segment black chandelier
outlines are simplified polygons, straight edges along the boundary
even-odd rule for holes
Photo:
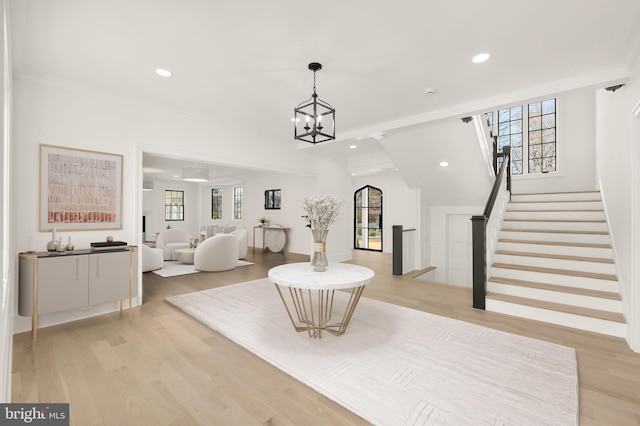
[[[331,140],[335,140],[335,109],[329,104],[319,99],[316,93],[316,72],[322,69],[322,64],[314,62],[309,64],[308,68],[314,73],[313,93],[311,98],[299,104],[294,110],[294,139],[314,144]]]

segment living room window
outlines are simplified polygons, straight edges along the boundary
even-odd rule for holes
[[[234,219],[241,220],[243,215],[243,187],[235,187],[234,190]]]
[[[498,117],[497,124],[498,148],[500,152],[504,146],[511,145],[511,172],[515,175],[546,173],[556,171],[557,160],[556,153],[556,99],[548,99],[527,104],[525,113],[525,105],[520,105],[488,112],[487,117],[490,126],[495,135],[494,118],[496,112]]]
[[[382,251],[382,190],[368,185],[355,192],[354,201],[354,216],[355,220],[354,239],[354,248],[376,251]]]
[[[165,190],[165,221],[184,221],[184,191],[174,190]]]
[[[211,219],[222,219],[222,188],[213,188],[211,191]]]

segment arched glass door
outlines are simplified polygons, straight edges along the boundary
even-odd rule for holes
[[[354,248],[378,251],[382,251],[382,240],[383,236],[382,219],[382,190],[368,185],[355,192],[354,199]]]

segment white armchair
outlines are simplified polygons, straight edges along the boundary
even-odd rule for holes
[[[194,256],[194,268],[201,271],[223,271],[235,268],[238,264],[238,260],[239,246],[238,239],[235,235],[227,234],[219,234],[207,239],[197,246]]]
[[[158,248],[151,248],[145,244],[141,244],[142,268],[142,272],[147,272],[159,269],[163,267],[164,261],[163,251]]]
[[[177,229],[168,229],[161,232],[158,236],[156,242],[156,247],[162,249],[164,260],[176,260],[177,258],[174,250],[180,249],[189,248],[190,244],[189,242],[191,238],[190,234],[185,231]]]

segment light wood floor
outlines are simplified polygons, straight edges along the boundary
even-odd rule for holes
[[[218,273],[200,273],[171,278],[162,278],[152,273],[143,274],[144,304],[135,310],[132,321],[116,313],[39,330],[39,343],[32,345],[30,332],[14,336],[12,402],[70,402],[72,425],[139,425],[366,425],[362,419],[295,380],[164,302],[164,297],[266,277],[269,268],[282,263],[309,260],[306,256],[256,252],[255,257],[250,250],[248,258],[254,265]],[[581,425],[640,425],[640,355],[631,352],[624,340],[472,309],[470,289],[419,281],[391,275],[391,257],[387,254],[357,251],[353,262],[372,268],[378,273],[373,283],[366,288],[364,296],[576,348],[579,364]]]

